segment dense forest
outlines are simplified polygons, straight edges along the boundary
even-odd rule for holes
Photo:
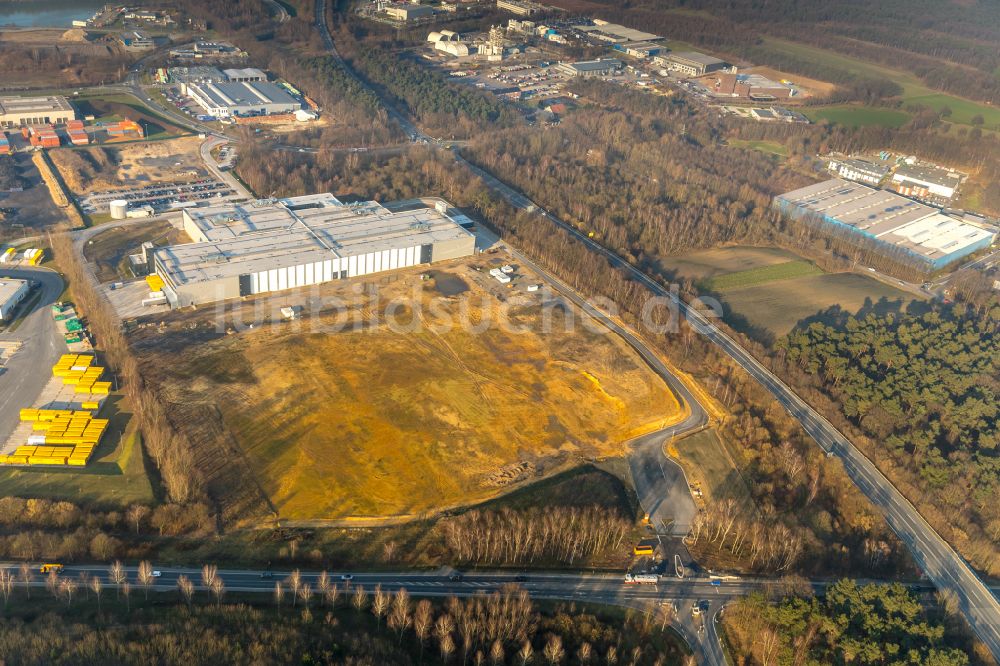
[[[758,592],[727,607],[724,619],[725,633],[739,663],[764,666],[771,664],[855,664],[859,666],[906,665],[919,666],[960,666],[971,663],[964,645],[945,640],[945,624],[941,617],[930,617],[916,597],[900,585],[861,585],[849,580],[842,580],[829,587],[824,598],[787,597],[771,604]]]
[[[1000,509],[995,500],[1000,492],[1000,343],[998,339],[1000,303],[995,298],[979,307],[963,303],[937,308],[922,315],[852,316],[841,313],[793,332],[779,343],[779,355],[784,354],[787,372],[803,384],[822,390],[840,405],[844,414],[898,465],[918,476],[924,492],[935,497],[941,511],[961,513],[981,528],[992,542],[1000,541]]]

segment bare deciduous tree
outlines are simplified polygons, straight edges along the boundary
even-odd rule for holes
[[[490,661],[493,666],[500,666],[504,663],[505,655],[502,643],[498,640],[495,640],[492,645],[490,651]]]
[[[59,588],[60,593],[66,600],[67,606],[71,605],[73,597],[78,587],[76,580],[67,578],[60,581]]]
[[[412,620],[411,615],[411,606],[409,594],[405,588],[400,588],[396,594],[392,601],[392,606],[389,617],[390,626],[398,632],[398,637],[400,644],[403,633],[410,625]]]
[[[222,577],[217,576],[213,579],[210,590],[216,600],[216,605],[220,606],[223,597],[225,593],[225,587]]]
[[[103,586],[99,577],[95,576],[90,579],[90,589],[94,594],[97,600],[98,606],[98,612],[101,613],[101,601]]]
[[[26,563],[20,565],[18,576],[19,581],[24,585],[26,593],[26,598],[30,599],[31,596],[30,591],[31,584],[34,579],[32,568]]]
[[[273,595],[274,600],[277,607],[281,606],[285,593],[284,589],[280,581],[276,581],[275,584]]]
[[[216,565],[209,565],[207,564],[202,567],[201,578],[203,587],[210,593],[212,589],[214,582],[218,576],[218,570]]]
[[[565,651],[563,647],[562,640],[558,635],[552,634],[547,641],[543,653],[547,661],[554,666],[562,662],[565,655]]]
[[[130,612],[130,597],[131,585],[126,579],[121,586],[121,592],[124,597],[126,601],[127,607],[127,612]]]
[[[294,569],[286,580],[286,582],[292,595],[293,607],[297,606],[297,601],[302,584],[302,579],[300,569]]]
[[[312,586],[308,583],[303,583],[299,589],[298,596],[302,601],[305,607],[308,608],[312,599],[313,593]]]
[[[367,594],[362,585],[356,585],[352,600],[352,603],[357,611],[362,611],[367,606]]]
[[[7,607],[13,588],[15,577],[11,570],[5,567],[0,570],[0,593],[2,593],[4,600],[4,607]]]
[[[138,569],[137,578],[138,582],[144,587],[144,597],[147,601],[149,588],[154,581],[153,570],[151,563],[145,560],[140,562]]]
[[[388,610],[391,600],[389,594],[383,591],[380,584],[377,584],[373,595],[371,608],[372,612],[377,618],[377,627],[380,627],[381,620]]]
[[[455,649],[455,645],[451,635],[449,634],[445,634],[439,638],[439,649],[443,662],[446,663],[450,660],[451,655]]]
[[[413,624],[414,632],[420,644],[420,657],[421,663],[426,640],[430,633],[433,623],[433,611],[432,606],[429,600],[423,599],[417,604],[413,619]]]
[[[330,608],[336,608],[337,602],[340,594],[340,590],[337,584],[333,582],[329,587],[325,594],[325,598],[327,603],[329,604]]]
[[[521,666],[526,666],[532,660],[534,653],[530,640],[524,640],[518,652],[518,657],[520,660]]]
[[[116,587],[116,598],[120,598],[121,590],[122,585],[126,582],[126,574],[124,566],[121,561],[116,560],[109,568],[109,578]]]
[[[139,504],[135,504],[128,508],[127,517],[128,520],[134,527],[136,534],[140,532],[140,527],[142,522],[150,512],[149,507]]]
[[[331,584],[330,579],[326,571],[322,571],[317,579],[316,588],[317,593],[321,598],[322,603],[325,605],[328,603],[329,591]]]
[[[177,585],[178,583],[178,588],[188,607],[190,607],[193,600],[195,590],[194,589],[194,584],[187,576],[182,574],[178,578]]]

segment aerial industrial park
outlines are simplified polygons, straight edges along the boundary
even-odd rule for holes
[[[240,1],[128,4],[0,3],[0,360],[0,585],[7,617],[0,625],[9,663],[269,663],[680,664],[895,663],[989,666],[1000,659],[1000,517],[996,509],[1000,298],[1000,141],[991,7],[915,0],[923,20],[889,2],[858,18],[844,0],[823,8],[783,0],[748,11],[731,3],[489,0],[244,0]]]

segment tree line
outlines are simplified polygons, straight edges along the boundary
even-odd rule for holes
[[[458,562],[501,564],[531,564],[550,562],[573,565],[606,551],[621,549],[624,540],[632,530],[633,522],[613,510],[598,506],[580,507],[532,507],[518,511],[506,507],[499,510],[472,510],[442,522],[437,529],[443,530],[446,544]]]
[[[568,603],[543,611],[537,608],[524,589],[514,586],[464,599],[451,597],[442,602],[413,598],[404,587],[393,591],[334,581],[325,571],[308,583],[297,569],[274,585],[269,609],[261,601],[226,603],[227,587],[216,566],[206,564],[197,576],[180,575],[174,604],[165,603],[154,587],[157,580],[149,561],[141,561],[133,577],[120,560],[112,562],[103,576],[63,576],[53,572],[42,578],[30,567],[0,569],[0,592],[7,617],[0,621],[0,641],[5,647],[5,658],[18,663],[178,663],[207,664],[252,662],[256,663],[443,664],[488,664],[492,666],[542,664],[550,666],[627,663],[642,666],[689,663],[679,642],[667,629],[673,618],[670,606],[648,606],[640,611],[627,611],[624,619],[608,620]],[[32,597],[32,585],[43,581],[48,598]],[[57,613],[37,613],[51,601],[64,607]]]

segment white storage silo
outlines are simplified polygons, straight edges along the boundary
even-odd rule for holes
[[[128,202],[125,200],[114,200],[109,203],[111,218],[119,220],[127,218]]]

